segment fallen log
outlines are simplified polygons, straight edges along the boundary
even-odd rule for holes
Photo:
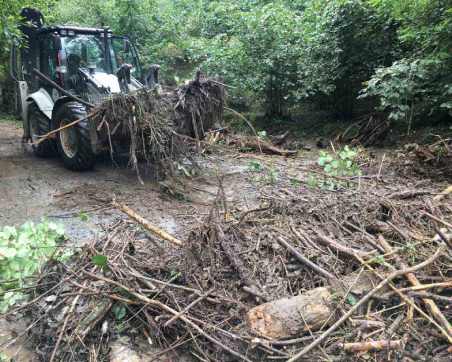
[[[388,340],[379,340],[377,341],[358,342],[352,343],[340,343],[338,348],[343,348],[347,352],[364,352],[386,350],[398,350],[403,348],[403,340],[396,340],[392,341]]]
[[[246,148],[254,150],[258,150],[263,153],[270,154],[274,154],[282,156],[288,156],[295,155],[298,151],[290,150],[286,150],[274,145],[267,141],[263,140],[258,137],[233,136],[229,139],[228,144],[236,145],[242,148]]]
[[[331,302],[335,296],[342,296],[349,292],[359,296],[367,293],[373,289],[376,283],[376,279],[369,273],[364,272],[356,274],[354,273],[346,276],[340,280],[334,278],[329,280],[331,286],[327,287],[320,287],[316,288],[294,297],[281,299],[263,304],[253,308],[248,311],[246,318],[248,326],[254,334],[271,339],[279,339],[292,337],[308,331],[315,331],[319,329],[324,325],[335,322],[335,318],[330,316],[334,313],[334,307]]]
[[[278,339],[285,338],[297,335],[303,332],[318,330],[328,319],[334,310],[330,305],[333,297],[330,289],[325,287],[319,287],[295,297],[289,298],[285,298],[258,306],[250,310],[247,314],[247,322],[249,327],[255,334],[272,339]]]

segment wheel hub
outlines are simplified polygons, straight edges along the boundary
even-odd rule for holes
[[[30,122],[30,134],[32,142],[35,143],[40,139],[41,134],[40,134],[38,125],[35,123],[37,122],[35,119],[31,119]]]
[[[69,127],[69,128],[64,129],[59,132],[60,141],[63,152],[65,153],[67,157],[72,158],[76,155],[78,147],[77,146],[77,138],[75,129],[73,127]],[[62,121],[59,125],[63,126],[67,125],[70,121]]]

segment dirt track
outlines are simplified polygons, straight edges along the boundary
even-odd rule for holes
[[[42,159],[36,157],[22,146],[21,139],[22,131],[19,123],[1,121],[0,129],[0,225],[13,225],[18,226],[29,220],[39,221],[43,217],[63,222],[69,239],[78,243],[91,238],[105,226],[121,216],[119,212],[103,206],[101,200],[107,200],[114,197],[123,202],[160,227],[182,238],[187,234],[194,218],[202,214],[214,198],[217,188],[215,169],[207,167],[207,174],[202,177],[202,187],[196,187],[190,191],[190,202],[167,197],[160,191],[162,185],[148,177],[143,186],[139,183],[135,173],[125,167],[114,167],[108,158],[99,161],[94,171],[78,173],[65,169],[58,158]],[[234,178],[240,179],[237,171],[244,170],[240,165],[233,168],[219,160],[222,172],[230,171]],[[229,193],[234,200],[246,195],[233,193],[232,188]],[[89,216],[87,221],[81,221],[80,213],[85,213]]]
[[[217,191],[217,171],[228,174],[225,189],[226,195],[238,207],[244,201],[248,207],[252,207],[255,188],[243,175],[247,168],[245,160],[234,160],[234,167],[230,161],[215,158],[215,162],[205,157],[202,175],[196,179],[187,194],[179,199],[168,195],[161,191],[161,184],[149,177],[145,179],[144,185],[140,184],[135,173],[125,166],[119,167],[113,166],[109,159],[100,160],[94,171],[78,173],[65,169],[58,158],[44,159],[37,158],[28,150],[24,148],[21,141],[22,131],[20,123],[0,120],[0,228],[6,225],[19,226],[30,220],[38,222],[44,218],[63,223],[65,227],[66,234],[71,244],[82,244],[91,241],[102,233],[104,229],[118,220],[127,218],[118,211],[106,205],[102,200],[110,201],[113,196],[119,201],[126,204],[154,224],[181,239],[185,239],[194,225],[206,215]],[[11,339],[11,335],[23,330],[24,326],[6,323],[1,319],[0,343]],[[11,352],[20,349],[19,360],[27,361],[31,358],[21,342],[12,346]],[[89,217],[80,217],[81,213],[85,214]],[[237,192],[237,188],[242,189],[243,193]]]

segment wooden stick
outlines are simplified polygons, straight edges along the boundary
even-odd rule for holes
[[[372,253],[365,252],[361,250],[350,248],[338,243],[330,238],[319,231],[316,231],[316,232],[318,236],[318,240],[322,242],[325,245],[331,247],[337,251],[344,254],[351,256],[359,255],[361,257],[366,257],[370,255]]]
[[[281,237],[277,237],[277,241],[283,246],[289,250],[299,261],[321,275],[328,279],[334,280],[337,279],[335,276],[322,268],[304,256],[294,247],[291,245]]]
[[[419,284],[411,287],[401,288],[397,290],[400,292],[408,292],[421,291],[434,288],[443,288],[443,287],[447,288],[452,287],[452,281],[444,281],[446,282],[442,282],[427,284]],[[393,292],[389,292],[384,294],[380,297],[384,298],[387,298],[395,293]]]
[[[55,358],[56,354],[57,351],[60,344],[68,322],[70,317],[71,317],[74,310],[80,297],[80,293],[78,293],[71,304],[64,321],[57,339],[55,346],[53,350],[50,358],[50,362],[53,362]],[[84,286],[86,286],[86,282],[84,282]]]
[[[54,134],[59,132],[62,130],[72,127],[85,120],[88,119],[96,114],[97,114],[97,112],[93,112],[88,115],[87,116],[80,119],[76,120],[57,129],[53,130],[49,132],[44,135],[40,136],[39,140],[38,140],[32,144],[34,145],[38,145],[45,140],[49,138]]]
[[[452,238],[449,233],[449,235],[445,235],[437,226],[433,225],[433,228],[437,234],[438,235],[433,238],[434,241],[437,241],[437,237],[445,242],[452,251]]]
[[[361,329],[368,329],[379,328],[383,328],[385,327],[385,323],[381,321],[368,320],[350,319],[350,321],[352,325],[360,328]]]
[[[452,327],[441,311],[437,306],[435,302],[432,299],[424,298],[422,300],[426,306],[429,311],[442,326],[447,332],[452,339]],[[422,285],[413,272],[409,272],[405,274],[406,279],[415,287],[422,287]],[[380,237],[379,240],[386,252],[392,252],[392,248],[386,240],[382,237]],[[406,269],[407,267],[399,255],[395,255],[395,260],[400,266],[402,268]]]
[[[439,194],[434,197],[433,200],[435,201],[439,201],[443,199],[447,195],[452,193],[452,185],[449,186]]]
[[[131,218],[143,226],[145,229],[161,238],[170,242],[175,245],[180,246],[184,245],[184,242],[176,238],[165,231],[153,225],[147,220],[138,214],[127,206],[119,203],[113,200],[112,205],[126,214]]]
[[[168,320],[164,325],[164,327],[168,327],[175,321],[197,304],[203,300],[211,294],[215,289],[214,287],[207,292],[200,296],[181,311]]]
[[[395,350],[403,348],[403,340],[396,340],[392,341],[388,340],[379,340],[377,341],[358,342],[352,343],[340,343],[338,346],[343,349],[347,352],[367,352],[372,351],[391,350]]]
[[[438,222],[442,224],[448,228],[452,230],[452,224],[449,223],[425,211],[423,211],[422,214],[427,216],[433,220]]]
[[[389,339],[396,331],[397,331],[405,317],[404,313],[400,313],[396,318],[386,331],[387,332],[385,332]]]
[[[444,245],[441,245],[432,256],[423,262],[412,267],[396,271],[392,273],[378,284],[373,290],[368,293],[335,323],[319,337],[286,362],[293,362],[297,361],[306,354],[321,343],[333,332],[352,316],[358,309],[374,295],[394,279],[402,275],[419,270],[431,264],[440,256],[444,249]]]
[[[224,109],[233,113],[237,115],[244,120],[253,132],[257,140],[258,146],[259,146],[259,150],[261,154],[263,153],[262,150],[259,137],[255,129],[251,123],[247,120],[247,118],[240,113],[231,108],[225,106]]]
[[[413,296],[424,298],[429,298],[435,300],[436,300],[439,302],[449,303],[449,305],[452,305],[452,297],[448,297],[434,294],[435,293],[423,292],[409,292],[408,295]]]
[[[152,305],[174,315],[178,315],[178,312],[170,307],[156,300],[150,299],[143,295],[138,293],[123,285],[111,279],[85,271],[83,273],[95,279],[100,280],[105,282],[116,286],[124,290],[132,295],[141,301],[149,305]],[[179,318],[199,333],[212,342],[216,344],[226,351],[235,356],[243,360],[249,362],[253,362],[245,356],[233,350],[229,347],[224,344],[220,341],[214,338],[208,334],[201,328],[196,324],[181,314]]]
[[[38,70],[38,69],[34,68],[33,71],[40,78],[48,83],[62,93],[78,102],[82,103],[82,104],[91,108],[93,108],[94,106],[95,105],[82,99],[72,94],[66,90],[50,79]]]

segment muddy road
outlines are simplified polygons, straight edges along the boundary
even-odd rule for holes
[[[179,185],[170,185],[168,181],[158,182],[152,174],[145,177],[143,186],[138,180],[135,172],[124,166],[114,166],[108,157],[101,159],[93,171],[80,173],[70,171],[64,168],[61,161],[57,158],[44,159],[35,157],[29,149],[24,148],[21,141],[23,131],[19,122],[0,120],[0,228],[7,225],[17,227],[28,221],[40,222],[43,218],[61,223],[65,226],[68,246],[77,246],[85,244],[101,236],[106,229],[121,219],[128,219],[125,215],[107,204],[112,198],[132,208],[155,225],[183,240],[186,239],[191,230],[199,224],[208,212],[215,199],[218,188],[218,175],[225,175],[223,185],[228,200],[239,210],[252,208],[257,199],[256,187],[247,177],[249,160],[234,159],[230,156],[203,157],[199,162],[201,166],[200,175]],[[0,319],[0,345],[8,341],[25,329],[25,325],[15,322],[11,323]],[[27,348],[27,340],[21,340],[6,349],[7,354],[15,357],[20,361],[31,361],[34,355]],[[167,190],[180,190],[175,194]]]
[[[247,162],[243,160],[234,160],[218,158],[201,160],[202,174],[193,181],[188,190],[183,190],[174,197],[163,192],[167,187],[166,182],[158,182],[152,174],[145,177],[144,185],[140,184],[135,173],[124,165],[115,167],[107,157],[99,160],[94,171],[79,173],[66,170],[58,158],[43,159],[36,157],[21,144],[22,129],[19,123],[0,120],[0,226],[11,225],[18,226],[29,220],[38,221],[45,217],[63,223],[68,237],[73,243],[84,243],[101,231],[104,227],[123,215],[101,202],[114,198],[123,202],[156,225],[181,238],[188,234],[193,221],[203,216],[214,199],[218,188],[217,174],[226,174],[225,191],[231,201],[238,205],[251,202],[255,187],[240,174],[247,172]]]

